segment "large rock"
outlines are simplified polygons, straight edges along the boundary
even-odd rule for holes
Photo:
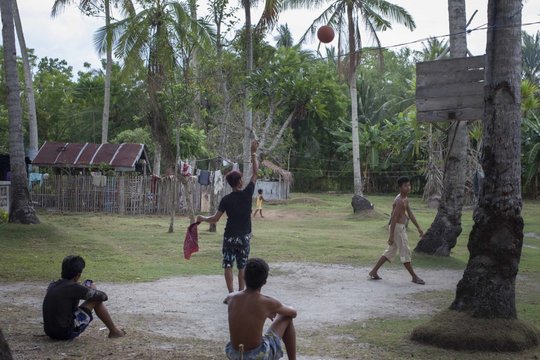
[[[362,196],[358,195],[354,195],[351,202],[352,208],[353,206],[354,213],[359,213],[367,210],[371,210],[375,207],[374,206],[369,200]]]

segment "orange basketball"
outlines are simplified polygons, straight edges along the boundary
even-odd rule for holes
[[[327,25],[324,25],[319,28],[317,32],[317,36],[320,41],[324,43],[329,43],[333,40],[334,36],[334,32],[333,28]]]

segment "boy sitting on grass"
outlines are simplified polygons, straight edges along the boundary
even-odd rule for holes
[[[116,338],[124,336],[125,332],[115,326],[104,303],[108,298],[104,292],[97,290],[95,285],[89,279],[86,287],[78,283],[85,265],[84,259],[79,256],[70,255],[64,258],[62,265],[61,279],[50,283],[43,302],[43,311],[44,331],[49,337],[60,340],[69,340],[78,337],[87,327],[93,319],[92,310],[95,310],[96,315],[100,318],[109,330],[108,338]],[[78,305],[80,300],[84,300],[83,304]]]
[[[269,265],[262,259],[254,258],[248,260],[245,272],[246,289],[228,296],[227,300],[228,306],[228,317],[230,336],[230,341],[226,347],[226,354],[229,360],[237,360],[241,359],[248,360],[268,360],[279,359],[284,355],[280,344],[283,338],[289,360],[296,360],[296,335],[293,320],[297,314],[294,308],[282,304],[276,299],[261,294],[261,288],[266,282],[269,271]],[[272,319],[273,323],[264,336],[261,336],[266,318]]]

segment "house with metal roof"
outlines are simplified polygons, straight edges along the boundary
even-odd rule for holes
[[[150,162],[148,158],[144,144],[133,144],[129,143],[113,144],[75,143],[45,142],[39,150],[36,156],[32,162],[34,166],[71,169],[96,169],[103,165],[107,165],[119,172],[127,172],[136,171],[145,174],[151,174]]]

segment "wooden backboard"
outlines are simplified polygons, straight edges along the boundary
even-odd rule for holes
[[[484,103],[484,81],[485,55],[473,57],[448,59],[417,63],[416,68],[417,81],[416,90],[417,121],[427,121],[431,122],[452,120],[465,121],[472,121],[481,119],[483,115]]]

